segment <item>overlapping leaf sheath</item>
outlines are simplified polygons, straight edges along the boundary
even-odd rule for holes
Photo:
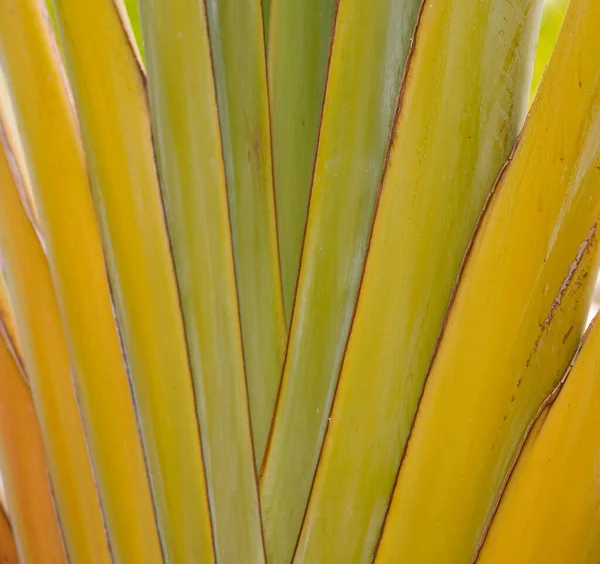
[[[272,135],[273,139],[273,159],[282,283],[286,322],[289,324],[298,272],[320,124],[326,74],[330,51],[332,31],[337,0],[307,0],[300,2],[284,0],[273,0],[272,11],[272,31],[268,46],[268,61]]]
[[[294,561],[327,561],[362,562],[373,553],[440,328],[465,249],[483,204],[503,163],[510,152],[525,113],[531,68],[530,62],[539,20],[539,2],[448,0],[423,4],[393,137],[355,316],[324,444]]]
[[[600,504],[597,469],[600,444],[598,429],[600,425],[600,324],[597,320],[584,337],[582,345],[566,377],[566,381],[555,402],[549,406],[530,434],[509,481],[477,561],[481,563],[495,563],[566,562],[596,564],[600,559],[600,517],[597,509]]]
[[[220,563],[260,562],[264,560],[246,389],[224,168],[204,3],[193,0],[147,0],[141,4],[143,30],[156,153],[180,293],[192,370],[197,392],[196,397],[207,479],[216,555]],[[239,214],[251,213],[251,209],[239,208]],[[267,372],[254,375],[267,378]]]
[[[86,167],[74,115],[41,0],[1,0],[0,5],[0,61],[6,76],[32,181],[32,185],[70,358],[70,366],[61,365],[59,371],[72,372],[98,487],[111,549],[116,558],[129,563],[141,562],[145,564],[161,561],[161,555],[145,463],[126,371],[114,318],[97,221],[93,207]],[[77,538],[92,554],[96,543]],[[52,363],[40,364],[40,369],[55,370]],[[103,548],[98,547],[98,560],[102,562]],[[45,297],[53,305],[53,297]],[[91,168],[92,177],[98,171]]]
[[[272,6],[272,0],[262,0],[262,13],[264,33],[264,37],[265,45],[268,46],[271,14]]]
[[[267,79],[260,0],[208,0],[206,4],[227,188],[245,364],[257,467],[262,461],[279,385],[286,341],[274,200]]]
[[[0,559],[7,564],[19,564],[19,559],[10,524],[4,512],[3,508],[0,507]]]
[[[16,363],[18,369],[24,378],[26,378],[26,372],[24,366],[22,346],[18,332],[14,315],[14,310],[7,292],[4,276],[0,271],[0,332]],[[2,114],[0,109],[0,122],[2,122]]]
[[[20,184],[18,187],[22,192],[20,196],[26,211],[39,236],[39,223],[31,186],[31,180],[25,155],[18,131],[17,123],[5,78],[0,65],[0,113],[3,124],[4,134],[10,147],[20,179]]]
[[[573,0],[556,50],[517,149],[497,184],[470,250],[437,352],[430,371],[391,504],[376,562],[423,561],[465,562],[472,559],[516,451],[533,416],[560,379],[576,347],[585,321],[598,263],[598,225],[600,209],[600,49],[596,36],[600,25],[600,8],[594,0]]]
[[[164,553],[169,562],[208,561],[213,555],[209,512],[193,383],[189,364],[180,303],[154,158],[144,76],[131,37],[126,32],[116,5],[110,0],[55,0],[56,14],[81,125],[83,142],[89,167],[91,188],[100,224],[112,295],[136,405]]]
[[[110,563],[110,558],[101,511],[76,398],[71,379],[71,366],[49,268],[35,232],[23,208],[16,183],[18,179],[16,167],[11,171],[9,167],[9,145],[3,136],[0,151],[0,246],[3,274],[22,344],[23,358],[42,434],[54,500],[69,558],[74,562],[94,561],[103,564]],[[26,470],[21,468],[13,474],[6,464],[2,470],[7,488],[15,488],[16,492],[8,491],[8,501],[20,504],[24,500],[20,497],[19,480],[27,480]],[[2,394],[10,409],[17,409],[22,404],[24,391],[15,383],[10,395]],[[45,519],[43,495],[32,488],[29,495],[35,495],[35,519]],[[34,457],[35,443],[25,446],[25,441],[18,438],[16,448],[24,449],[20,455],[26,456],[30,449]],[[22,533],[19,511],[28,512],[25,506],[15,510],[15,529],[18,536]],[[11,384],[10,375],[4,368],[3,376],[7,385]],[[29,427],[23,426],[21,433],[36,433]],[[47,551],[49,559],[53,552],[49,546]],[[23,557],[28,553],[23,547]],[[35,459],[28,462],[35,466]],[[39,534],[37,526],[33,534]]]
[[[48,477],[48,471],[42,438],[30,390],[5,343],[0,338],[0,470],[8,508],[11,516],[11,524],[21,561],[25,563],[43,562],[50,564],[63,564],[67,561]],[[0,182],[4,182],[1,174]]]
[[[261,495],[268,555],[273,562],[285,562],[290,559],[300,526],[327,420],[351,319],[372,221],[372,214],[398,97],[399,86],[418,9],[418,1],[398,2],[390,0],[341,0],[338,6],[321,123],[301,265],[282,384],[270,442],[261,476]]]

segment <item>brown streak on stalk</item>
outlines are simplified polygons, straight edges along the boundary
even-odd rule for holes
[[[471,563],[476,562],[487,537],[510,480],[519,461],[520,456],[529,438],[534,427],[546,409],[551,407],[564,385],[593,326],[600,317],[600,313],[595,316],[583,335],[570,363],[563,376],[543,401],[527,428],[524,435],[519,444],[506,474],[502,482],[480,538]],[[598,223],[594,223],[585,239],[580,245],[575,259],[570,266],[568,273],[557,295],[550,308],[547,320],[543,324],[540,334],[535,341],[534,348],[525,366],[528,366],[532,355],[536,351],[541,337],[547,330],[555,310],[560,304],[564,293],[568,288],[586,250],[595,243],[595,233]],[[573,328],[572,324],[562,340],[564,345]],[[586,278],[588,273],[584,272],[581,278]],[[575,290],[581,287],[580,281]],[[538,435],[543,427],[544,421]]]
[[[568,273],[563,282],[556,297],[551,306],[548,315],[544,321],[544,325],[547,326],[551,323],[554,315],[554,311],[560,306],[563,295],[568,288],[587,248],[594,244],[595,237],[595,233],[597,226],[595,222],[590,229],[586,237],[579,247],[575,258],[569,268]]]
[[[312,197],[316,165],[319,148],[322,127],[327,87],[332,53],[337,23],[337,17],[339,5],[341,0],[336,0],[336,5],[334,10],[328,59],[324,83],[323,98],[321,108],[313,166],[312,177],[309,193],[306,218],[301,247],[301,254],[297,274],[294,294],[291,311],[290,321],[281,376],[278,389],[270,427],[265,446],[261,468],[259,474],[259,482],[262,478],[265,470],[268,457],[270,453],[273,431],[276,424],[279,411],[278,409],[284,382],[285,370],[289,350],[290,338],[292,331],[298,286],[307,232],[310,207]]]
[[[540,326],[540,331],[534,343],[533,347],[527,360],[525,366],[528,367],[534,355],[537,351],[542,338],[547,332],[553,319],[555,311],[560,307],[564,293],[568,290],[575,275],[579,275],[578,269],[582,259],[588,247],[594,246],[595,240],[595,235],[597,224],[594,223],[583,241],[579,246],[576,256],[569,267],[567,275],[564,279],[543,323]],[[587,270],[580,275],[582,280],[576,279],[577,289],[581,287],[583,281],[587,276]],[[573,328],[572,325],[562,339],[564,345]],[[520,378],[518,385],[522,382]]]
[[[416,45],[416,39],[423,11],[427,0],[421,0],[416,21],[410,43],[410,47],[404,65],[403,74],[397,98],[396,108],[390,132],[379,184],[377,191],[372,221],[367,242],[366,251],[347,336],[334,390],[332,402],[329,411],[329,416],[327,420],[318,458],[309,492],[309,496],[304,512],[300,529],[292,557],[293,562],[297,551],[311,503],[312,495],[327,437],[329,427],[335,406],[335,401],[354,324],[367,266],[369,253],[384,183],[394,143],[395,134],[402,108],[403,97],[410,72],[410,68]],[[375,548],[375,552],[379,542],[379,538]]]
[[[472,564],[477,561],[486,539],[509,482],[513,475],[521,454],[526,444],[535,425],[542,416],[547,408],[551,409],[559,393],[567,380],[593,325],[597,322],[599,316],[598,313],[584,334],[570,363],[562,378],[555,387],[548,395],[542,403],[527,428],[524,436],[520,442],[498,494],[491,513],[481,537],[472,560]],[[538,432],[539,435],[547,418],[550,413],[547,413],[544,421]]]

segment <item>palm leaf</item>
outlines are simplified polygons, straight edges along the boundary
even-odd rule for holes
[[[51,0],[20,0],[0,0],[0,501],[0,555],[9,562],[339,563],[394,562],[595,562],[600,558],[596,435],[597,326],[580,343],[600,262],[597,240],[600,211],[600,56],[594,34],[600,25],[597,0],[572,0],[554,53],[527,120],[530,88],[536,91],[562,20],[564,1],[460,0],[321,0]]]

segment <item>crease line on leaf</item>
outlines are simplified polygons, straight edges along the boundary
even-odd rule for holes
[[[29,387],[30,384],[25,365],[22,348],[14,315],[13,307],[6,287],[6,283],[3,275],[0,271],[0,334],[4,341],[17,367],[19,372]],[[0,128],[2,123],[0,117]],[[2,262],[0,257],[0,268]]]
[[[272,184],[271,195],[273,203],[275,230],[275,240],[278,271],[279,273],[279,286],[282,311],[284,311],[283,288],[283,282],[281,272],[281,251],[279,237],[279,222],[277,210],[277,200],[275,184],[274,160],[273,155],[273,132],[272,119],[271,96],[269,84],[268,43],[264,39],[269,32],[265,27],[264,13],[261,9],[261,15],[263,43],[263,56],[266,78],[267,118],[268,118],[269,144],[271,155],[270,161],[271,165],[270,168],[272,179]],[[287,334],[289,333],[284,322],[284,332],[286,335],[286,351],[287,349]],[[271,2],[271,0],[261,0],[264,2]],[[281,374],[283,373],[283,365],[282,363]]]
[[[7,347],[11,354],[21,376],[29,387],[29,382],[22,358],[21,357],[7,328],[7,324],[5,318],[4,313],[0,311],[0,337],[4,340]]]

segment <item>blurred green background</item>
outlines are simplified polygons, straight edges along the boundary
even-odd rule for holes
[[[545,0],[543,10],[534,66],[530,100],[532,100],[538,88],[543,76],[544,71],[549,61],[553,49],[556,42],[565,13],[568,4],[568,0]]]
[[[134,34],[141,51],[141,34],[140,19],[138,5],[138,0],[125,0],[125,3],[130,19]]]
[[[554,47],[566,9],[568,5],[568,0],[545,0],[535,61],[531,89],[531,98],[532,100],[538,88]],[[124,0],[129,13],[134,33],[139,45],[141,46],[141,38],[140,23],[138,5],[138,0]]]

